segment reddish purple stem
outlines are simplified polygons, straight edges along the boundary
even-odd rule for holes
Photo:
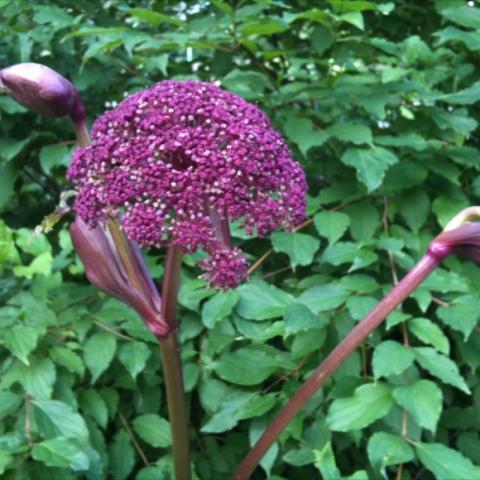
[[[415,266],[393,289],[347,336],[330,354],[303,384],[294,396],[288,402],[269,426],[246,457],[236,472],[234,478],[236,480],[243,480],[248,479],[259,462],[281,433],[298,412],[302,409],[313,395],[353,351],[381,324],[383,320],[417,288],[439,264],[443,258],[430,252],[424,255]]]

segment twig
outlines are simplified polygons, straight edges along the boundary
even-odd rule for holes
[[[32,447],[33,443],[33,439],[31,431],[30,409],[30,398],[28,394],[25,394],[24,398],[25,402],[25,430],[27,437],[29,446]]]
[[[135,341],[134,339],[126,335],[121,333],[115,329],[108,326],[96,320],[93,320],[93,323],[97,325],[100,328],[120,338],[122,338],[129,341]]]
[[[133,444],[135,448],[139,454],[145,466],[148,466],[150,463],[147,458],[141,447],[137,441],[134,435],[134,434],[125,418],[121,412],[119,412],[119,417],[122,424],[131,439]]]

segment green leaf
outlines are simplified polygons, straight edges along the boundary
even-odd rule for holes
[[[420,135],[416,133],[408,133],[395,136],[385,135],[379,136],[375,136],[374,141],[377,144],[384,146],[403,147],[407,147],[411,148],[416,151],[422,151],[428,148],[428,144],[426,140]]]
[[[480,467],[473,465],[471,461],[458,452],[439,443],[434,443],[428,444],[419,442],[414,445],[419,459],[426,468],[431,471],[438,480],[457,479],[463,479],[476,480],[480,479]]]
[[[129,342],[124,344],[119,348],[118,355],[119,360],[123,364],[134,379],[135,379],[140,372],[144,370],[147,361],[151,355],[151,351],[145,343],[137,342]]]
[[[92,383],[95,383],[98,378],[106,369],[112,360],[116,350],[116,339],[112,334],[105,332],[98,332],[91,336],[86,342],[84,348],[84,360],[87,367],[90,371],[92,375]]]
[[[71,372],[79,374],[81,376],[83,376],[85,368],[82,360],[80,356],[70,349],[66,347],[55,346],[49,350],[49,355],[52,360],[56,363],[64,367]]]
[[[3,340],[6,346],[11,352],[15,356],[27,365],[29,365],[28,354],[34,350],[37,344],[37,334],[34,328],[22,325],[16,325],[5,333]]]
[[[285,253],[289,256],[292,267],[294,269],[299,265],[306,266],[312,263],[314,254],[318,250],[320,243],[318,239],[306,234],[291,232],[276,232],[271,235],[273,248],[277,252],[281,252]]]
[[[463,333],[465,342],[466,341],[477,324],[479,317],[480,300],[479,300],[474,296],[463,296],[458,298],[447,307],[440,307],[437,311],[438,317],[447,325],[454,329]]]
[[[33,403],[45,414],[55,427],[59,435],[68,438],[73,438],[84,441],[88,439],[89,434],[83,417],[74,411],[70,406],[63,402],[56,400],[38,400]]]
[[[326,131],[318,129],[314,126],[312,121],[307,118],[289,117],[284,126],[285,133],[290,140],[297,144],[300,150],[305,157],[310,148],[321,146],[328,138]]]
[[[43,147],[40,151],[39,159],[43,172],[49,175],[53,168],[61,166],[68,167],[70,161],[71,151],[67,146],[63,145],[51,145]]]
[[[272,409],[275,404],[276,404],[278,399],[276,394],[266,394],[264,395],[254,395],[243,404],[234,415],[237,420],[242,420],[252,418],[257,418],[263,415],[267,412]]]
[[[480,29],[480,9],[471,7],[466,5],[462,5],[457,8],[449,8],[441,11],[441,15],[446,19],[463,27],[471,28],[476,29]]]
[[[92,389],[86,390],[81,390],[79,394],[79,400],[80,406],[82,410],[93,418],[102,428],[106,427],[108,419],[108,409],[106,404],[104,400],[98,392]]]
[[[417,347],[414,348],[416,359],[420,366],[445,383],[455,386],[466,393],[471,393],[465,381],[460,374],[457,365],[449,358],[437,352],[433,348],[427,347]]]
[[[347,229],[350,223],[350,218],[347,214],[340,212],[324,211],[314,215],[314,224],[319,234],[328,239],[329,244],[333,244],[343,236]]]
[[[331,442],[327,442],[322,450],[314,450],[315,460],[315,465],[320,472],[322,476],[325,480],[336,480],[341,479],[341,475],[338,469],[335,461],[335,457],[332,449]]]
[[[452,94],[445,95],[441,98],[448,103],[452,104],[461,105],[467,105],[472,104],[480,100],[480,81],[477,81],[468,88]]]
[[[287,27],[279,23],[272,20],[260,20],[258,21],[254,21],[243,24],[241,28],[240,28],[242,35],[247,36],[253,35],[266,36],[278,33],[284,32],[287,28]]]
[[[414,459],[414,453],[412,447],[404,440],[398,436],[383,432],[377,432],[370,437],[367,449],[369,461],[376,470],[383,470],[386,466],[395,465],[408,462]]]
[[[219,292],[204,304],[202,310],[202,321],[205,326],[210,329],[214,327],[217,322],[229,316],[240,299],[240,296],[238,292],[234,290],[230,290],[223,292]]]
[[[7,391],[0,391],[0,419],[1,419],[15,411],[20,405],[22,401],[21,397],[13,392]]]
[[[412,384],[407,386],[396,387],[393,391],[393,396],[397,403],[408,411],[415,419],[419,425],[435,433],[436,427],[441,414],[442,408],[443,397],[441,389],[433,382],[428,380],[419,380]]]
[[[375,231],[381,224],[380,214],[375,206],[368,202],[362,202],[348,207],[346,210],[350,217],[350,231],[354,240],[360,243],[367,243],[371,241],[374,235]]]
[[[366,149],[350,148],[342,155],[341,160],[344,164],[355,168],[357,172],[357,179],[366,186],[369,192],[373,191],[381,185],[388,168],[398,162],[398,158],[391,152],[381,147]]]
[[[328,324],[328,318],[323,315],[315,315],[309,308],[302,304],[298,303],[294,303],[286,307],[284,316],[285,326],[285,334],[288,335],[295,334],[302,331],[306,331],[313,328],[317,328],[325,326]]]
[[[56,378],[56,373],[54,364],[47,357],[42,359],[36,360],[27,366],[23,365],[21,370],[20,381],[27,393],[37,400],[42,400],[49,399],[52,394],[53,388]]]
[[[348,431],[361,429],[367,426],[388,414],[394,403],[391,392],[391,388],[387,385],[380,383],[362,385],[357,388],[352,397],[336,399],[330,407],[327,417],[327,422],[331,430],[344,432]]]
[[[449,340],[438,326],[428,319],[424,318],[414,318],[408,322],[408,328],[415,336],[423,342],[432,345],[437,350],[444,354],[448,355],[450,350]]]
[[[109,451],[110,462],[109,463],[112,476],[115,480],[126,480],[133,468],[135,463],[135,452],[131,443],[130,437],[126,431],[120,430],[115,436],[114,441]]]
[[[139,8],[125,9],[125,11],[139,20],[147,23],[154,26],[158,26],[163,22],[171,24],[177,27],[183,27],[186,23],[177,18],[166,15],[152,10]]]
[[[226,352],[218,360],[213,363],[213,368],[219,377],[231,383],[242,385],[256,385],[262,382],[279,369],[277,357],[264,350],[252,347],[245,347],[232,352]]]
[[[328,134],[342,141],[346,142],[350,142],[356,145],[367,144],[371,144],[373,140],[371,131],[369,127],[360,124],[337,122],[327,129]]]
[[[338,307],[345,302],[348,297],[348,291],[343,286],[335,284],[323,284],[321,285],[317,285],[306,290],[298,297],[298,301],[308,307],[312,312],[316,313],[333,309]]]
[[[376,378],[392,375],[398,375],[411,366],[415,359],[415,355],[411,348],[407,347],[396,341],[387,340],[379,344],[375,349],[372,362],[374,374]]]
[[[430,202],[429,197],[423,189],[417,188],[404,192],[400,199],[400,212],[409,227],[414,233],[418,233],[419,229],[423,226],[430,212]]]
[[[20,154],[24,148],[33,138],[29,137],[21,141],[12,139],[0,139],[0,159],[2,159],[6,162],[10,161]]]
[[[172,442],[172,439],[169,422],[155,414],[145,414],[134,419],[132,423],[135,430],[142,439],[153,447],[160,448],[165,448],[171,446]]]
[[[278,317],[282,316],[286,306],[293,303],[294,299],[291,295],[277,288],[262,281],[256,281],[244,284],[237,289],[240,298],[235,310],[237,314],[244,318],[259,321]]]
[[[53,467],[67,467],[75,471],[84,471],[89,469],[90,463],[89,457],[82,451],[74,440],[66,438],[60,437],[44,441],[35,445],[32,450],[32,457],[36,460],[42,462],[48,466]]]
[[[12,455],[9,454],[5,452],[0,452],[0,475],[3,475],[7,467],[13,459]]]

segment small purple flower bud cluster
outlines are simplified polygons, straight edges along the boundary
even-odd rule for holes
[[[296,225],[304,218],[306,185],[305,176],[299,164],[293,161],[290,150],[282,137],[272,126],[267,116],[259,109],[238,96],[207,82],[166,80],[126,98],[118,107],[103,114],[94,124],[92,145],[76,150],[68,176],[80,188],[76,203],[77,213],[92,227],[105,221],[108,215],[119,215],[124,229],[129,237],[142,245],[160,247],[171,244],[179,245],[188,254],[201,247],[209,256],[200,263],[209,282],[221,288],[235,287],[246,275],[247,267],[245,257],[218,233],[218,223],[225,225],[230,220],[240,220],[248,233],[255,231],[262,236],[283,226],[288,229]]]

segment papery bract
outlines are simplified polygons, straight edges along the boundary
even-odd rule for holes
[[[205,270],[208,281],[222,288],[234,287],[246,276],[247,262],[239,250],[231,247],[228,231],[228,221],[241,219],[243,227],[249,232],[256,231],[261,236],[281,227],[291,228],[304,219],[306,184],[302,169],[292,158],[288,146],[282,137],[271,125],[266,115],[254,105],[210,83],[194,81],[164,81],[130,96],[116,108],[103,114],[94,124],[92,146],[76,150],[68,177],[80,188],[76,203],[76,212],[93,228],[109,215],[118,214],[128,236],[142,245],[159,247],[176,244],[189,254],[201,247],[209,256],[199,264]]]

